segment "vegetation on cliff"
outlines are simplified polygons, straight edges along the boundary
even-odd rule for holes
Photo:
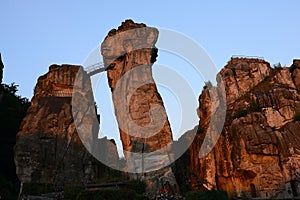
[[[19,189],[19,182],[15,173],[14,155],[13,148],[15,144],[16,140],[16,135],[19,129],[21,121],[25,115],[28,108],[30,104],[27,98],[24,98],[18,95],[17,96],[18,86],[13,83],[8,85],[6,84],[1,84],[0,99],[0,162],[0,196],[5,199],[16,199]]]

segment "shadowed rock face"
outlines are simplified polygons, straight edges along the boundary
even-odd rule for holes
[[[224,128],[216,146],[206,157],[199,159],[198,153],[206,134],[211,115],[210,110],[212,104],[207,88],[201,93],[199,100],[199,114],[201,118],[197,135],[185,156],[189,157],[189,165],[186,169],[193,189],[214,189],[227,190],[232,196],[265,197],[273,198],[278,197],[290,197],[294,194],[299,193],[300,169],[300,122],[294,119],[295,112],[300,109],[300,94],[298,78],[299,63],[296,59],[290,68],[271,69],[268,62],[257,59],[234,58],[222,69],[220,73],[226,86],[227,104],[227,114]]]
[[[83,124],[92,124],[90,130],[86,130],[86,136],[97,140],[97,136],[98,122],[96,116],[93,97],[89,78],[80,66],[66,65],[53,65],[49,67],[49,72],[39,78],[35,90],[30,107],[20,127],[20,131],[17,135],[17,139],[15,147],[15,156],[16,172],[19,178],[22,183],[49,183],[59,187],[66,185],[80,185],[97,180],[100,176],[104,174],[105,166],[95,160],[89,153],[83,145],[76,130],[81,126],[75,126],[72,110],[72,104],[78,107],[77,103],[84,106],[88,112],[79,109],[75,116],[80,119]],[[74,92],[81,93],[76,96],[78,100],[72,100],[72,95],[76,74],[81,83],[83,90]],[[109,159],[117,161],[118,157],[116,148],[110,150]],[[105,139],[98,141],[104,146],[108,141]]]
[[[101,46],[101,52],[103,56],[105,66],[108,67],[107,74],[110,87],[112,91],[116,117],[118,122],[125,157],[127,161],[128,171],[141,173],[155,170],[170,164],[172,160],[172,156],[167,152],[172,143],[172,135],[170,127],[161,97],[159,94],[153,79],[151,67],[157,56],[157,50],[155,45],[158,35],[158,30],[154,28],[148,27],[144,24],[137,24],[130,20],[126,20],[117,30],[114,29],[110,31]],[[176,182],[173,175],[171,168],[168,167],[162,170],[148,174],[145,179],[149,182],[148,186],[155,185],[152,189],[158,191],[163,189],[161,182],[168,181],[172,188],[176,186]]]
[[[4,65],[2,61],[1,54],[0,52],[0,84],[2,84],[3,75],[3,71]]]

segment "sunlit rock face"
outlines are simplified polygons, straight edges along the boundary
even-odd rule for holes
[[[68,65],[51,65],[48,72],[44,75],[39,77],[30,106],[20,128],[20,132],[17,135],[17,139],[15,147],[15,156],[16,172],[19,178],[22,183],[46,183],[53,184],[58,187],[62,187],[65,185],[82,185],[86,183],[93,182],[103,175],[106,167],[96,160],[87,150],[83,144],[77,132],[82,126],[74,124],[74,116],[80,120],[82,125],[89,124],[88,129],[85,129],[85,136],[97,140],[97,130],[99,126],[95,111],[95,107],[89,78],[80,66]],[[112,148],[106,153],[111,161],[118,162],[118,156],[116,148]],[[76,78],[80,82],[81,88],[74,91],[74,83]],[[102,143],[102,150],[107,149],[104,147],[109,141],[106,139],[102,139],[97,142]],[[84,107],[86,109],[75,109],[75,115],[71,112],[74,106],[78,108]],[[72,101],[72,93],[76,91],[76,99]]]
[[[145,173],[144,177],[148,184],[148,189],[153,192],[163,190],[170,190],[165,188],[165,184],[172,188],[176,188],[176,182],[171,169],[168,165],[172,163],[173,156],[168,152],[172,142],[172,134],[170,126],[163,103],[152,76],[152,65],[155,61],[157,56],[157,50],[155,46],[158,36],[158,30],[154,28],[148,27],[144,24],[139,24],[135,23],[131,20],[126,20],[118,29],[114,29],[110,31],[101,46],[101,51],[107,71],[108,80],[113,96],[113,101],[115,110],[115,114],[117,119],[124,152],[127,162],[127,170],[130,172],[141,173]],[[156,172],[150,172],[163,167],[166,167]]]
[[[234,58],[221,70],[220,74],[223,79],[226,91],[227,105],[225,126],[217,143],[211,152],[199,159],[199,151],[208,130],[208,124],[210,123],[212,102],[207,88],[205,88],[200,96],[198,113],[201,118],[197,132],[196,137],[185,156],[189,160],[185,176],[189,177],[189,186],[193,189],[218,189],[228,191],[231,196],[250,197],[277,198],[290,197],[300,195],[300,122],[295,116],[300,107],[299,72],[300,66],[298,60],[294,60],[293,66],[285,68],[270,68],[270,64],[260,59]],[[185,159],[181,158],[177,163],[178,166]],[[186,133],[181,139],[189,138]]]

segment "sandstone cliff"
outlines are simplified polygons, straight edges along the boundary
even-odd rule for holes
[[[103,56],[105,66],[108,67],[107,73],[109,84],[113,94],[113,99],[116,117],[118,122],[124,153],[127,163],[127,168],[128,172],[141,174],[148,184],[148,189],[151,193],[164,192],[164,191],[173,193],[177,191],[177,184],[171,169],[168,165],[172,163],[172,155],[168,152],[169,148],[172,144],[172,135],[170,125],[162,101],[152,77],[152,64],[156,61],[157,51],[155,44],[158,37],[158,30],[154,28],[148,27],[144,24],[137,24],[130,20],[126,20],[117,30],[114,29],[110,31],[101,46],[101,52]]]
[[[228,191],[231,196],[261,197],[265,198],[288,197],[300,195],[300,120],[300,99],[299,76],[300,69],[299,60],[295,60],[291,67],[278,68],[272,69],[269,63],[260,59],[232,58],[220,73],[226,88],[227,105],[225,126],[217,143],[212,151],[205,157],[199,159],[199,151],[208,130],[207,128],[210,121],[212,102],[206,86],[199,98],[199,111],[200,121],[199,126],[193,131],[198,131],[194,141],[184,156],[177,162],[177,166],[186,160],[189,164],[185,167],[186,173],[177,175],[182,179],[184,175],[189,181],[188,185],[194,189],[218,189]],[[180,139],[183,140],[188,139],[188,133]]]
[[[86,183],[93,182],[103,176],[106,167],[93,158],[83,145],[76,128],[72,111],[72,96],[73,92],[77,92],[77,101],[73,99],[73,106],[80,104],[86,108],[85,112],[79,109],[75,116],[81,120],[82,124],[92,124],[91,130],[86,130],[87,136],[97,140],[97,130],[99,124],[96,117],[94,101],[89,78],[80,66],[66,65],[50,65],[49,72],[39,78],[34,93],[31,103],[26,116],[21,124],[20,131],[17,135],[17,139],[15,147],[15,156],[16,172],[21,183],[48,183],[60,188],[66,185],[82,185]],[[76,77],[81,81],[82,90],[73,90]],[[117,152],[116,148],[110,150],[111,159],[118,160]],[[108,142],[106,139],[99,140],[103,147]]]

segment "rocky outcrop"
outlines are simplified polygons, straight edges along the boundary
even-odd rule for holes
[[[3,73],[4,65],[2,61],[1,52],[0,55],[0,99],[1,101],[4,90],[2,83],[3,79]]]
[[[20,128],[20,132],[17,135],[17,139],[15,147],[15,156],[16,172],[21,183],[48,183],[60,188],[66,185],[80,185],[95,181],[104,175],[105,167],[100,163],[87,151],[80,138],[77,131],[81,127],[75,125],[73,116],[80,118],[82,124],[92,124],[91,130],[86,130],[86,136],[98,140],[97,133],[98,123],[95,111],[95,107],[89,78],[80,66],[66,65],[51,65],[47,74],[39,77],[30,106]],[[76,76],[81,82],[82,90],[74,90],[78,94],[76,99],[72,101],[72,96]],[[72,106],[78,106],[77,104],[86,107],[85,113],[79,109],[75,116],[72,112]],[[110,150],[110,156],[116,156],[115,158],[111,157],[110,160],[118,160],[116,148]],[[105,138],[98,141],[104,146],[109,141]]]
[[[172,135],[170,127],[163,104],[162,99],[158,92],[152,76],[152,72],[151,67],[157,56],[157,50],[155,45],[158,35],[158,30],[154,28],[148,27],[144,24],[137,24],[130,20],[126,20],[117,30],[114,29],[110,31],[101,46],[101,52],[103,56],[105,67],[108,67],[107,73],[109,84],[113,94],[113,99],[116,117],[118,122],[125,157],[127,161],[127,171],[134,173],[145,173],[144,179],[147,181],[149,190],[153,192],[171,192],[176,190],[176,182],[171,168],[166,166],[172,163],[172,155],[168,153],[169,148],[172,144]],[[160,171],[152,172],[158,169]]]
[[[3,71],[4,65],[2,61],[1,54],[0,52],[0,84],[2,84],[3,75]]]
[[[271,69],[270,64],[260,59],[235,58],[232,58],[224,68],[219,72],[222,78],[225,85],[227,102],[229,104],[233,103],[237,99],[244,95],[266,78],[269,74]]]
[[[293,62],[292,67],[291,65],[290,71],[292,74],[292,78],[294,83],[298,90],[300,90],[300,61],[298,58],[296,61],[296,58]]]
[[[291,68],[270,68],[269,63],[259,59],[233,58],[220,73],[225,85],[227,101],[226,120],[222,133],[217,143],[211,152],[203,158],[199,158],[199,151],[207,133],[211,115],[210,111],[213,103],[206,87],[199,98],[199,110],[200,122],[196,137],[185,156],[189,158],[189,164],[185,176],[189,177],[189,186],[194,189],[218,189],[228,191],[231,196],[239,196],[271,198],[280,198],[300,195],[300,136],[299,132],[300,123],[295,116],[300,107],[299,74],[299,61],[295,60]],[[178,166],[183,158],[176,162]],[[182,139],[189,137],[185,135]]]

